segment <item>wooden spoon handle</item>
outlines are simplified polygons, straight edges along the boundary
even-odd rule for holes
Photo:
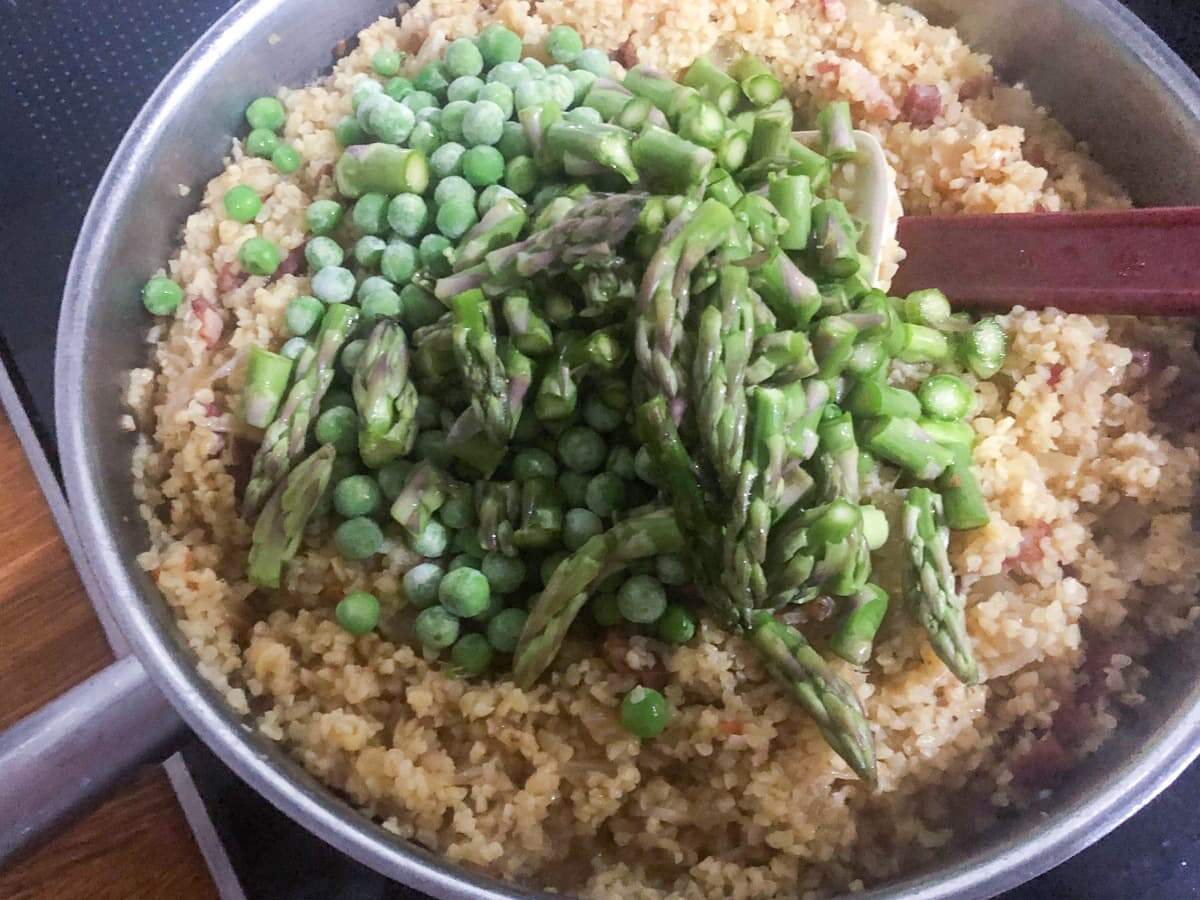
[[[980,309],[1007,309],[1017,304],[1029,308],[1051,307],[1083,314],[1200,316],[1200,206],[1093,212],[901,217],[897,236],[907,255],[894,278],[891,293],[902,296],[918,288],[939,287],[957,305]]]

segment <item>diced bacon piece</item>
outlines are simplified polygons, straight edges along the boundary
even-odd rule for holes
[[[939,89],[935,85],[911,84],[908,89],[901,108],[901,117],[918,128],[924,129],[932,125],[942,112],[942,101]]]
[[[1039,521],[1023,529],[1022,539],[1017,551],[1014,555],[1003,561],[1003,570],[1008,571],[1015,567],[1026,570],[1031,568],[1042,560],[1044,552],[1040,545],[1042,539],[1048,536],[1051,530],[1048,523]]]
[[[821,0],[821,11],[824,18],[832,24],[839,25],[845,22],[847,13],[845,3],[841,0]]]
[[[191,302],[192,313],[198,317],[200,323],[199,334],[210,348],[216,345],[221,339],[224,328],[224,321],[218,311],[204,298],[194,298]]]

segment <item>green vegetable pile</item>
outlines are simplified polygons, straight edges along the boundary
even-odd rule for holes
[[[873,553],[889,539],[888,518],[863,500],[863,484],[898,484],[904,494],[901,536],[906,548],[905,602],[948,667],[967,684],[978,676],[947,551],[949,529],[979,528],[988,516],[971,464],[971,388],[961,374],[990,378],[1002,365],[1007,343],[997,321],[956,314],[936,289],[893,299],[876,290],[858,247],[861,227],[831,189],[836,168],[857,156],[847,104],[834,102],[819,114],[820,149],[796,141],[793,106],[765,63],[746,56],[727,72],[700,58],[679,82],[640,65],[616,81],[609,59],[564,25],[550,30],[543,48],[553,65],[524,57],[516,34],[493,24],[476,39],[460,38],[409,80],[394,49],[375,54],[375,73],[353,87],[354,115],[338,125],[337,199],[318,200],[308,208],[310,290],[286,308],[289,339],[278,353],[256,347],[250,359],[243,410],[247,422],[264,430],[241,511],[254,525],[248,577],[272,589],[305,535],[336,516],[333,543],[346,559],[366,560],[400,542],[427,560],[406,572],[402,587],[419,641],[465,675],[481,675],[505,659],[517,684],[528,687],[547,669],[585,606],[596,630],[623,626],[678,644],[694,637],[698,609],[747,639],[774,676],[863,780],[876,777],[871,729],[856,694],[781,611],[816,602],[838,618],[821,643],[857,667],[867,664],[890,597],[871,581]],[[669,724],[670,708],[659,692],[639,686],[625,698],[620,717],[632,734],[651,738]],[[336,607],[337,621],[355,635],[376,628],[381,604],[370,594],[354,591]],[[890,383],[895,364],[930,363],[935,371],[915,393]],[[264,275],[263,250],[243,247],[243,267]],[[147,285],[147,305],[161,310],[165,278]],[[237,218],[248,198],[226,198],[227,212]],[[263,127],[282,120],[263,103]]]

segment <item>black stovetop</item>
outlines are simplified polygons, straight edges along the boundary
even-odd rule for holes
[[[231,3],[226,0],[101,0],[51,0],[22,4],[0,1],[0,351],[48,458],[57,466],[53,429],[52,362],[59,303],[70,254],[90,196],[126,127],[166,70]],[[247,898],[411,898],[419,895],[390,883],[328,847],[282,816],[244,785],[198,743],[184,755]],[[1155,801],[1112,834],[1057,869],[1005,895],[1010,900],[1162,898],[1200,897],[1200,762]],[[1195,0],[1127,0],[1127,5],[1157,31],[1194,67],[1200,66],[1200,19]]]

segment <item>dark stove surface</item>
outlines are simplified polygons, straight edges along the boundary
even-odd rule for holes
[[[75,237],[96,184],[129,122],[172,63],[232,4],[226,0],[103,0],[44,0],[40,4],[2,0],[0,14],[0,230],[0,352],[49,459],[57,467],[54,439],[52,383],[54,343],[62,288]],[[270,807],[197,743],[184,755],[247,897],[256,900],[416,898],[420,895],[389,882],[328,847]],[[1193,765],[1169,790],[1105,839],[1053,871],[1003,896],[1011,900],[1122,900],[1134,897],[1158,900],[1200,897],[1200,766]],[[1200,19],[1195,0],[1126,0],[1192,67],[1200,67]]]

